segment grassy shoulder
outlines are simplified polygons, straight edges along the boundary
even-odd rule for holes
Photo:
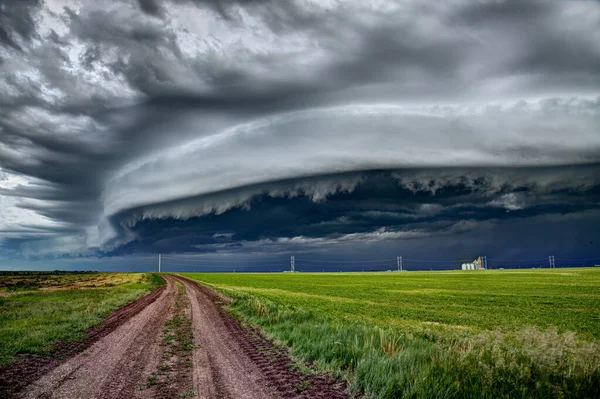
[[[41,354],[49,354],[55,342],[76,340],[82,337],[85,330],[99,323],[113,311],[163,283],[159,277],[152,274],[136,273],[6,273],[0,275],[0,366],[8,364],[16,354],[22,353]]]
[[[162,398],[167,397],[171,398],[180,397],[192,397],[196,396],[193,390],[192,361],[192,352],[195,346],[193,338],[193,330],[191,316],[190,304],[183,285],[179,282],[175,281],[177,292],[170,316],[163,326],[160,344],[163,348],[161,360],[155,373],[148,377],[146,388],[154,390],[153,394],[147,396]]]
[[[600,269],[571,269],[558,272],[536,271],[512,273],[502,271],[480,274],[469,273],[319,274],[184,274],[213,286],[234,299],[229,309],[243,320],[260,326],[273,339],[290,347],[293,355],[319,369],[349,380],[351,390],[368,398],[466,398],[531,397],[600,397],[600,344],[593,329],[600,322],[595,315],[600,301],[599,283]],[[553,318],[543,310],[546,302],[557,304]]]

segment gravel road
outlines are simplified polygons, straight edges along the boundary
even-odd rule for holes
[[[67,359],[12,396],[20,398],[91,398],[101,399],[136,398],[193,397],[203,399],[239,399],[300,398],[337,399],[347,398],[344,384],[332,381],[324,377],[303,375],[295,372],[286,350],[277,347],[263,337],[257,329],[242,326],[222,308],[223,299],[213,291],[191,280],[175,275],[166,277],[167,285],[152,303],[142,302],[145,307],[109,333],[96,341],[84,351]],[[165,323],[183,315],[190,318],[193,335],[190,364],[173,368],[163,385],[154,383],[158,371],[172,354],[165,346]],[[180,295],[188,296],[186,300],[176,299],[179,291]],[[186,382],[186,386],[177,386],[180,380]],[[192,375],[173,375],[185,372]]]
[[[136,395],[140,391],[138,387],[143,384],[149,375],[148,371],[157,368],[162,349],[158,345],[162,325],[166,319],[175,294],[175,284],[171,279],[167,279],[167,286],[158,299],[151,303],[146,308],[109,334],[98,341],[86,350],[68,360],[25,388],[21,398],[126,398],[144,397]]]

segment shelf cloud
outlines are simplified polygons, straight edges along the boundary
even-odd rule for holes
[[[590,227],[600,222],[600,3],[589,1],[550,2],[453,0],[441,3],[381,0],[370,2],[243,0],[0,1],[0,257],[6,261],[39,258],[115,256],[161,252],[230,254],[325,250],[332,254],[348,246],[363,245],[366,253],[405,246],[419,254],[435,246],[450,257],[464,256],[463,241],[471,239],[472,251],[488,250],[482,236],[496,241],[506,251],[546,253],[552,242],[567,255],[597,256],[598,233]],[[523,244],[525,236],[539,235],[528,249]],[[547,226],[564,225],[563,233]]]

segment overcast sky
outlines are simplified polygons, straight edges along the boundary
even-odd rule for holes
[[[496,259],[571,258],[600,258],[600,1],[343,1],[313,0],[0,0],[0,267],[41,261],[50,266],[66,259],[120,259],[124,256],[147,257],[157,253],[235,260],[284,258],[293,252],[314,259],[393,259],[398,255],[414,258],[457,261],[484,254]]]

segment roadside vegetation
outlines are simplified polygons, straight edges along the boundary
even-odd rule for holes
[[[113,311],[164,282],[157,275],[140,273],[40,272],[0,272],[0,367],[6,365],[18,354],[37,354],[46,355],[51,353],[55,343],[76,340],[82,338],[84,331],[93,326],[98,324]]]
[[[600,268],[513,271],[374,273],[216,274],[184,273],[219,290],[234,299],[228,308],[241,320],[260,326],[267,335],[290,348],[293,355],[317,369],[348,380],[351,392],[369,398],[513,398],[600,397],[600,322],[597,311],[600,307]]]
[[[183,285],[176,281],[177,292],[173,306],[171,316],[165,323],[162,331],[161,344],[163,351],[157,372],[148,377],[147,387],[156,389],[156,393],[153,397],[165,398],[182,397],[192,397],[196,395],[193,391],[192,360],[192,353],[195,346],[193,339],[193,330],[192,326],[190,304]]]

